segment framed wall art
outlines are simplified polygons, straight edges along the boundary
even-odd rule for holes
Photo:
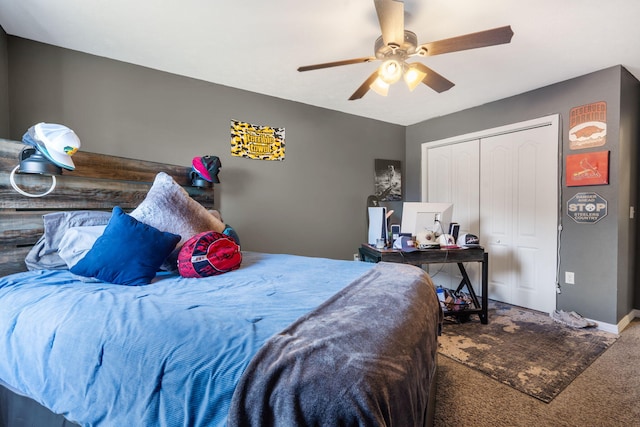
[[[566,186],[604,185],[609,183],[609,151],[600,151],[594,152],[568,155],[566,158]]]
[[[606,112],[606,102],[601,101],[577,107],[571,109],[569,116],[569,146],[571,150],[575,150],[603,146],[606,142],[607,127]]]
[[[231,153],[233,156],[242,157],[250,159],[283,161],[285,157],[285,129],[281,127],[265,126],[252,124],[236,120],[231,120]]]
[[[401,161],[389,160],[375,159],[375,194],[379,201],[398,201],[402,200],[402,184]]]

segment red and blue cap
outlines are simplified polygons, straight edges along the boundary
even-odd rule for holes
[[[220,182],[218,178],[219,169],[222,167],[220,159],[216,156],[210,156],[206,156],[198,157],[194,157],[192,161],[192,169],[203,179],[209,182],[218,183]]]

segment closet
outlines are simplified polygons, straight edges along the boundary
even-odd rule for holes
[[[556,306],[558,205],[558,162],[559,154],[558,131],[558,116],[554,115],[534,120],[423,144],[422,153],[423,201],[454,203],[453,221],[460,223],[461,231],[478,235],[489,256],[489,298],[546,312],[552,312]],[[449,288],[455,288],[460,279],[459,274],[449,266],[432,266],[428,268],[435,282]],[[479,281],[479,273],[474,266],[468,266],[473,283]]]

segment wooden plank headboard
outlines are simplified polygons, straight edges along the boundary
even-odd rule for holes
[[[14,190],[10,183],[10,173],[19,162],[19,154],[25,146],[22,142],[0,139],[0,276],[26,270],[24,260],[28,252],[43,233],[43,224],[42,215],[50,212],[70,210],[110,210],[115,206],[120,206],[126,211],[133,210],[144,198],[158,172],[163,171],[170,175],[197,201],[208,209],[213,209],[214,201],[214,193],[213,186],[204,189],[191,187],[189,175],[190,167],[172,165],[79,151],[72,157],[77,168],[73,171],[64,170],[63,174],[58,176],[56,186],[53,192],[45,196],[36,198],[23,196]],[[29,174],[16,174],[15,181],[20,188],[32,194],[41,194],[51,186],[51,177]]]

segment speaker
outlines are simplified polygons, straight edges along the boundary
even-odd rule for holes
[[[460,227],[458,223],[452,222],[449,227],[449,233],[453,238],[455,243],[456,240],[457,242]]]
[[[400,235],[400,230],[401,228],[399,224],[392,224],[391,227],[391,231],[392,241],[395,241]]]

